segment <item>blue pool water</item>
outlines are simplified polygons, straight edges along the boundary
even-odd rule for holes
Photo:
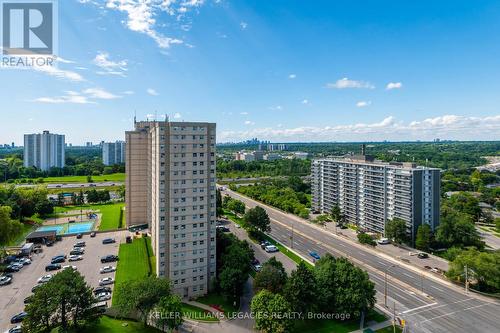
[[[93,222],[87,222],[85,223],[73,223],[68,225],[68,229],[66,233],[67,234],[79,233],[88,232],[92,230],[93,228]]]
[[[64,225],[56,225],[52,226],[42,226],[38,228],[37,227],[37,231],[56,231],[57,234],[62,234],[64,230]]]

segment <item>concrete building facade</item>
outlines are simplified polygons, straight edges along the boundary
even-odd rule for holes
[[[428,224],[434,231],[439,223],[440,193],[440,169],[419,167],[412,163],[386,163],[374,160],[372,157],[363,155],[350,158],[329,158],[314,160],[312,164],[312,208],[323,213],[330,213],[335,204],[339,206],[348,223],[354,224],[364,230],[381,234],[385,234],[385,226],[388,220],[399,218],[406,222],[407,232],[413,242],[418,228],[421,224]]]
[[[65,166],[65,136],[63,135],[49,133],[49,131],[44,131],[40,134],[24,134],[24,155],[23,162],[25,167],[34,167],[46,171],[53,167],[61,168]]]
[[[102,143],[102,159],[104,165],[113,165],[118,164],[125,163],[125,141],[115,141],[117,142]]]
[[[215,155],[216,125],[212,123],[153,121],[135,122],[135,130],[126,132],[126,220],[128,225],[149,224],[152,236],[152,245],[156,260],[156,271],[158,276],[169,278],[172,282],[173,290],[182,297],[196,297],[207,293],[211,279],[215,278],[216,262],[216,159]]]

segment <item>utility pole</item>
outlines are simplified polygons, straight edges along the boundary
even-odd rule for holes
[[[394,300],[393,315],[393,332],[396,333],[396,305]]]
[[[290,238],[291,240],[291,247],[293,250],[294,244],[294,223],[292,220],[292,230]]]
[[[422,272],[421,277],[421,292],[424,293],[424,276]]]
[[[468,271],[468,267],[469,266],[465,265],[465,291],[467,295],[469,291]]]
[[[384,275],[384,303],[387,308],[387,270],[386,268]]]

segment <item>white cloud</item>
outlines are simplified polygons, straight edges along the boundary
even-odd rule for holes
[[[156,90],[152,88],[149,88],[146,90],[148,94],[154,96],[158,96],[159,94]]]
[[[246,112],[240,112],[240,115],[247,115],[250,113]]]
[[[295,79],[296,78],[296,74],[291,74],[287,77],[290,79]]]
[[[176,119],[181,119],[182,117],[182,115],[181,114],[177,112],[177,113],[174,114],[173,118]]]
[[[309,104],[309,101],[307,99],[303,99],[301,103],[304,104]]]
[[[356,103],[356,107],[361,108],[366,107],[371,105],[371,101],[360,101]]]
[[[114,75],[125,76],[125,72],[128,70],[127,67],[128,64],[126,60],[113,61],[109,59],[109,53],[105,52],[99,52],[94,59],[93,62],[95,65],[102,69],[102,71],[98,71],[97,74],[104,75]]]
[[[338,80],[334,83],[327,83],[327,88],[339,89],[356,88],[360,88],[373,89],[376,87],[375,86],[368,82],[364,81],[360,81],[352,80],[347,78],[343,78]]]
[[[284,108],[280,105],[276,105],[278,106],[272,106],[268,107],[269,110],[278,111],[282,110]]]
[[[248,23],[242,21],[241,23],[240,21],[240,27],[242,30],[246,30],[248,26]]]
[[[76,82],[80,82],[85,81],[85,80],[81,74],[68,70],[58,69],[60,68],[49,66],[44,66],[42,67],[33,67],[35,70],[57,78]]]
[[[386,89],[387,90],[399,89],[403,87],[401,86],[404,85],[400,82],[391,82],[387,84]]]
[[[132,95],[136,92],[129,90],[128,91],[124,91],[123,94],[126,95]]]
[[[436,138],[459,140],[500,140],[500,115],[485,117],[472,117],[452,115],[441,116],[408,122],[397,121],[392,115],[378,122],[368,123],[359,123],[343,125],[335,125],[319,127],[315,126],[306,126],[291,128],[276,127],[260,128],[254,128],[242,131],[224,131],[219,134],[219,140],[223,142],[228,141],[237,141],[254,137],[265,140],[281,142],[316,141],[353,141],[412,140],[432,140]]]
[[[99,88],[88,88],[83,91],[83,93],[87,95],[91,98],[98,99],[114,99],[121,98],[121,96],[116,95],[109,92],[103,89]]]
[[[254,125],[255,123],[249,120],[248,120],[243,123],[246,125]]]

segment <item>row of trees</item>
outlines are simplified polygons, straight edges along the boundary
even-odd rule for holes
[[[310,174],[310,160],[286,159],[271,161],[259,161],[249,162],[232,160],[234,161],[228,161],[221,159],[217,159],[217,172],[219,178],[255,177],[270,176],[304,176]]]
[[[235,187],[231,188],[243,194],[272,206],[276,207],[287,212],[295,214],[303,218],[309,218],[309,208],[311,207],[310,196],[310,189],[309,185],[305,183],[298,177],[290,177],[284,180],[267,180],[255,185]]]
[[[254,289],[257,293],[251,301],[251,310],[256,316],[256,328],[264,332],[288,332],[294,324],[294,319],[305,319],[309,313],[319,312],[333,314],[343,314],[350,318],[358,318],[374,307],[376,301],[374,283],[370,281],[367,273],[359,268],[355,267],[351,262],[344,258],[335,259],[332,255],[327,254],[317,261],[315,267],[311,268],[302,261],[289,277],[282,264],[273,257],[263,265],[261,271],[257,273],[254,282]],[[298,318],[294,318],[293,314],[299,314]]]

